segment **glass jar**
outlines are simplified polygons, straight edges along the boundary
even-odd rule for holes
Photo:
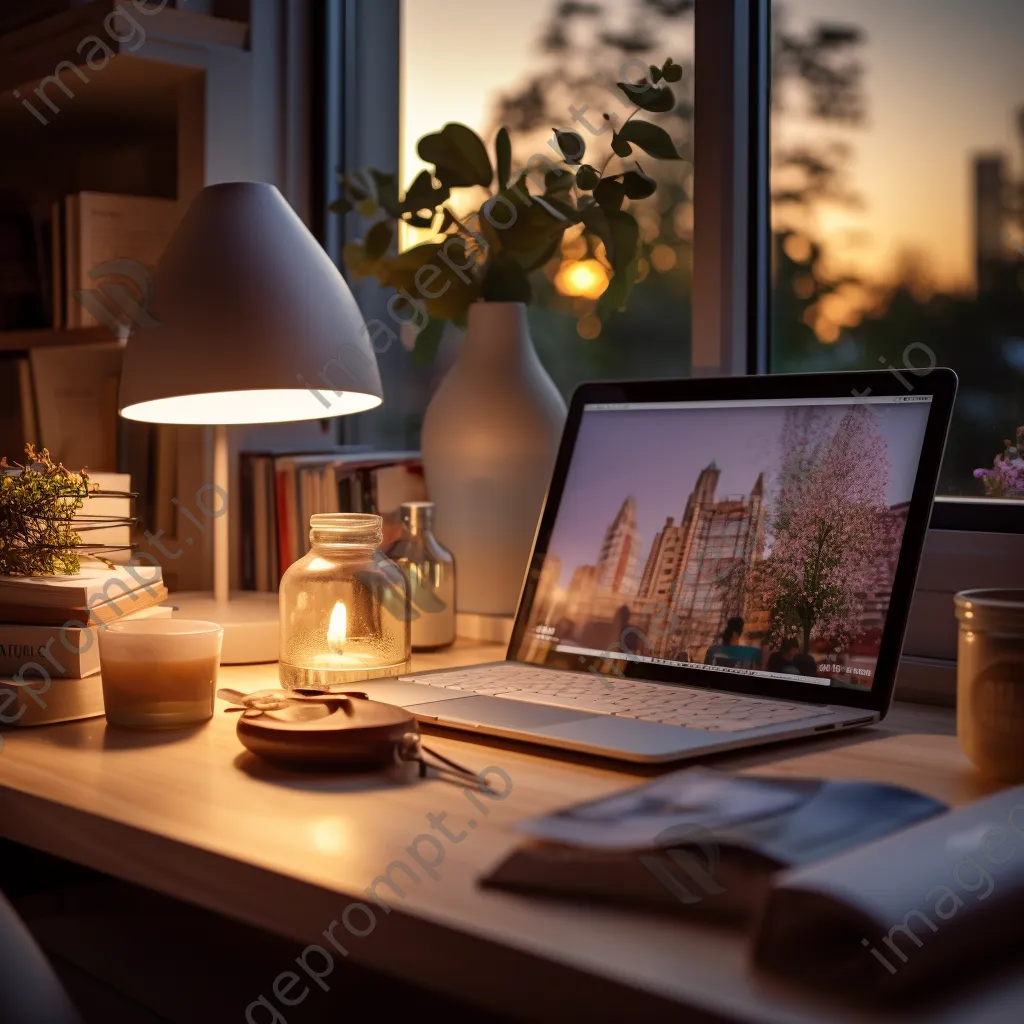
[[[359,680],[397,675],[409,671],[410,645],[409,591],[402,571],[381,552],[382,517],[368,514],[316,514],[310,518],[311,551],[288,568],[280,583],[280,643],[279,674],[283,687],[345,690]]]
[[[456,635],[455,602],[455,566],[453,557],[436,539],[432,531],[434,504],[428,501],[405,502],[400,506],[404,534],[388,548],[387,554],[404,572],[409,583],[412,649],[419,651],[437,650],[453,643]]]
[[[959,623],[957,679],[957,730],[961,746],[967,756],[986,774],[1008,782],[1024,782],[1024,590],[971,590],[955,594],[956,615]]]

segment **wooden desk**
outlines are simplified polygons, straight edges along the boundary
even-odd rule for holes
[[[323,932],[345,916],[363,938],[333,927],[351,960],[490,1009],[529,1019],[678,1020],[681,1006],[690,1009],[685,1019],[806,1023],[908,1020],[859,1012],[796,991],[752,971],[740,933],[677,919],[540,900],[479,889],[474,880],[515,846],[515,821],[628,786],[639,777],[634,769],[541,755],[525,747],[486,745],[448,735],[431,738],[438,749],[470,767],[498,766],[512,782],[505,798],[475,805],[456,785],[433,779],[424,782],[287,774],[265,767],[239,747],[232,717],[219,707],[213,722],[191,731],[147,734],[108,730],[104,718],[4,733],[8,744],[0,756],[0,832],[3,836],[240,920],[295,941],[295,957],[311,943],[331,948]],[[869,778],[906,784],[957,804],[988,791],[949,736],[884,735],[884,730],[866,730],[843,737],[721,757],[715,763],[769,773]],[[927,1020],[1001,1022],[1007,1005],[1024,1005],[1024,982],[1007,981],[970,1004],[945,1005]],[[500,658],[500,647],[462,643],[452,651],[419,660],[419,668]],[[256,688],[274,683],[274,666],[224,669],[224,684]],[[400,867],[392,870],[403,896],[380,883],[376,892],[391,906],[388,914],[365,892],[397,860],[415,869],[420,881],[414,884]],[[442,815],[453,842],[431,828],[427,815]],[[260,993],[279,1007],[269,975]],[[414,859],[437,860],[433,878]],[[306,1004],[325,995],[313,985]]]

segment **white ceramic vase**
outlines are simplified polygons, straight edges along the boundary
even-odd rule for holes
[[[455,557],[457,606],[459,612],[499,615],[514,614],[567,412],[565,402],[540,362],[532,344],[524,304],[476,302],[469,310],[466,334],[457,359],[438,388],[425,414],[421,444],[427,486],[435,508],[435,534]]]

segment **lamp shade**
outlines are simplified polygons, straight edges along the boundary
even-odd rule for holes
[[[269,423],[323,418],[371,409],[382,402],[382,387],[376,360],[359,307],[336,266],[276,188],[266,183],[240,182],[207,186],[195,198],[170,241],[156,271],[149,326],[140,327],[126,344],[118,408],[125,418],[158,423],[191,424]]]

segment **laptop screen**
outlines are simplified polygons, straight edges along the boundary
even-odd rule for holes
[[[909,506],[925,437],[931,395],[892,397],[791,399],[585,405],[559,507],[515,660],[570,668],[574,659],[609,658],[609,667],[624,661],[686,666],[713,672],[868,690],[872,685]]]

